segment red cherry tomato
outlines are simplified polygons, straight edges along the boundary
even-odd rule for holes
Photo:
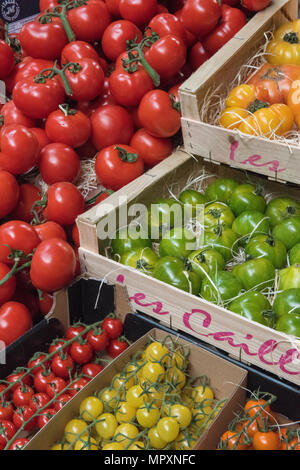
[[[10,389],[7,391],[6,392],[7,386],[8,385],[0,384],[0,402],[7,401],[10,399],[11,390],[13,389]]]
[[[157,12],[157,0],[120,0],[119,4],[119,8],[121,16],[126,20],[128,20],[139,26],[146,25]]]
[[[71,394],[67,393],[64,393],[60,395],[59,396],[55,402],[54,401],[53,407],[56,412],[60,411],[67,402],[72,398]]]
[[[61,182],[51,185],[48,189],[47,195],[48,199],[47,206],[44,212],[47,219],[55,222],[63,226],[66,225],[72,225],[75,221],[78,215],[84,211],[85,207],[84,199],[77,187],[71,183],[67,182]]]
[[[82,373],[85,377],[86,376],[91,379],[92,378],[93,378],[105,368],[101,365],[96,363],[86,363],[88,364],[84,364],[82,368]]]
[[[87,142],[91,135],[91,123],[88,117],[80,111],[74,109],[70,109],[66,106],[49,114],[46,121],[45,127],[46,133],[51,142],[57,142],[66,144],[74,148],[80,147]]]
[[[102,37],[103,33],[110,23],[111,18],[108,9],[104,2],[97,0],[87,0],[85,5],[69,10],[68,15],[68,21],[77,39],[83,41],[92,42],[99,41]]]
[[[52,408],[44,408],[46,409],[42,410],[40,415],[38,416],[37,421],[37,427],[40,429],[42,429],[50,420],[56,413],[56,412],[57,411]]]
[[[77,179],[80,169],[80,160],[77,154],[73,149],[73,148],[65,144],[59,143],[52,143],[44,147],[40,154],[39,167],[41,175],[44,181],[49,185],[59,182],[63,182],[64,181],[73,183]]]
[[[18,202],[19,198],[20,189],[18,184],[14,176],[10,173],[4,170],[0,170],[0,218],[2,218],[9,214],[16,206]]]
[[[35,375],[40,371],[42,371],[49,368],[50,364],[50,361],[48,360],[41,362],[45,359],[46,355],[45,353],[36,353],[28,362],[27,367],[31,369],[32,368],[31,374]],[[42,362],[42,363],[40,366],[39,364]]]
[[[100,151],[97,155],[95,165],[95,170],[97,177],[101,184],[107,188],[115,191],[119,189],[135,179],[143,173],[144,169],[144,163],[142,159],[132,147],[125,145],[118,145],[120,144],[107,147]]]
[[[16,428],[19,429],[23,426],[23,430],[28,431],[29,431],[33,430],[36,426],[36,417],[33,417],[34,413],[35,415],[35,410],[28,405],[26,405],[22,407],[17,409],[14,413],[13,418],[13,422]],[[25,421],[27,423],[24,425]]]
[[[110,339],[114,339],[119,338],[123,331],[123,324],[121,320],[117,318],[112,318],[108,317],[103,320],[102,325],[102,329],[106,331]]]
[[[92,131],[92,140],[95,147],[99,150],[117,143],[124,144],[128,144],[134,132],[133,120],[128,112],[123,107],[112,105],[105,106],[102,106],[95,110],[91,117]]]
[[[24,126],[18,124],[14,124],[5,127],[1,133],[1,142],[0,165],[2,169],[6,170],[15,175],[21,174],[26,172],[36,165],[38,157],[38,141],[32,132]]]
[[[163,160],[171,154],[173,146],[172,141],[168,138],[161,138],[155,137],[150,134],[143,128],[138,130],[133,136],[130,142],[130,146],[134,148],[138,152],[140,156],[143,160],[145,165],[146,166],[151,168]]]
[[[0,308],[0,340],[5,343],[6,347],[12,343],[21,336],[32,327],[32,320],[30,312],[24,305],[18,302],[10,301],[3,304]]]
[[[125,20],[119,20],[112,23],[108,26],[104,32],[102,39],[102,49],[106,57],[111,61],[115,61],[119,55],[126,51],[127,41],[135,40],[138,42],[140,42],[142,38],[142,34],[138,27],[133,23],[129,21]]]
[[[98,328],[99,329],[90,330],[87,335],[87,340],[88,342],[96,352],[103,351],[105,350],[108,345],[109,341],[109,337],[106,331]]]
[[[29,404],[29,406],[35,410],[36,411],[43,407],[47,405],[50,400],[50,397],[45,393],[41,392],[39,393],[35,393],[31,398]]]
[[[85,340],[83,341],[77,341],[73,342],[70,348],[70,354],[74,360],[77,364],[83,364],[87,363],[92,359],[93,355],[93,349],[91,345]]]
[[[69,387],[68,392],[72,397],[76,395],[78,393],[88,384],[89,380],[85,378],[82,377],[77,380]]]
[[[13,297],[15,292],[16,286],[16,280],[15,276],[11,276],[5,283],[0,286],[0,305],[4,304],[6,302],[10,301]],[[5,264],[4,263],[0,263],[0,280],[1,280],[10,272],[10,268]]]
[[[0,450],[4,450],[7,444],[13,437],[16,433],[17,432],[17,428],[15,424],[8,420],[1,420],[0,423],[1,434],[0,435]]]
[[[109,344],[109,345],[107,348],[107,353],[108,353],[110,357],[114,358],[118,356],[129,347],[128,343],[125,341],[124,341],[117,339],[113,339]]]
[[[219,4],[218,0],[187,0],[184,5],[182,11],[181,16],[184,27],[193,34],[194,34],[199,38],[204,36],[211,32],[216,27],[220,17],[221,17],[221,8]]]
[[[82,325],[77,325],[79,326],[71,325],[73,326],[69,326],[66,331],[65,334],[66,339],[69,340],[73,339],[73,338],[81,336],[83,338],[86,336],[82,336],[82,333],[85,329],[86,328]]]
[[[2,80],[8,76],[12,71],[14,67],[14,55],[12,50],[9,46],[4,40],[0,40],[0,79]]]
[[[67,382],[62,378],[60,377],[56,377],[50,381],[46,384],[46,392],[50,398],[54,398],[55,395],[59,395],[67,386]]]
[[[0,421],[3,420],[11,420],[12,417],[14,412],[14,408],[11,402],[4,402],[2,399],[0,402]]]
[[[32,382],[31,376],[27,373],[26,369],[18,368],[18,372],[14,372],[9,375],[6,379],[6,380],[10,386],[10,384],[16,384],[11,387],[7,393],[11,393],[21,384],[27,385],[30,386]]]
[[[38,245],[40,241],[34,229],[28,223],[16,220],[12,220],[1,225],[0,228],[0,261],[12,266],[13,260],[7,257],[12,253],[9,247],[14,250],[18,250],[22,251],[26,255],[31,254]]]
[[[69,378],[71,372],[73,371],[74,367],[74,362],[71,356],[67,353],[62,352],[57,354],[52,358],[51,366],[52,370],[56,376],[64,378]]]
[[[22,450],[26,444],[28,444],[30,442],[29,439],[25,438],[17,438],[19,439],[15,439],[9,447],[9,450]]]
[[[43,298],[39,299],[39,305],[40,311],[44,316],[48,314],[52,308],[54,300],[52,295],[49,294],[45,292],[42,293],[42,297]]]
[[[37,392],[42,393],[46,393],[46,385],[50,382],[55,378],[55,374],[49,369],[44,370],[41,370],[36,373],[34,377],[34,387]]]
[[[69,284],[74,278],[76,266],[76,259],[74,251],[68,243],[61,239],[53,238],[40,243],[33,256],[30,271],[30,275],[33,285],[38,289],[48,292],[53,292],[62,288]]]
[[[19,188],[20,192],[19,200],[16,206],[9,216],[13,219],[25,221],[25,222],[29,223],[33,220],[34,216],[32,209],[35,203],[41,200],[41,192],[39,188],[33,184],[25,183],[26,184],[21,184]]]
[[[34,391],[32,387],[24,385],[21,385],[15,389],[13,393],[13,397],[12,397],[14,405],[17,407],[21,407],[25,405],[29,405],[30,401],[34,394]]]
[[[65,232],[61,225],[55,222],[51,221],[47,221],[47,222],[34,226],[33,227],[37,234],[41,242],[42,241],[47,240],[53,238],[59,238],[66,241],[67,237]]]

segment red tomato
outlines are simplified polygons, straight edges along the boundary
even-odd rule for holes
[[[138,42],[140,42],[142,38],[142,34],[138,27],[133,23],[129,21],[125,20],[119,20],[112,23],[108,26],[104,32],[102,39],[102,49],[106,57],[111,61],[115,61],[121,53],[125,52],[127,47],[127,41],[135,40]]]
[[[62,226],[55,222],[51,221],[47,221],[47,222],[34,226],[33,227],[37,234],[41,242],[42,241],[47,240],[53,238],[59,238],[66,241],[67,237],[65,232]]]
[[[61,55],[61,63],[62,65],[66,64],[70,62],[76,62],[83,59],[91,59],[97,62],[99,62],[100,57],[96,51],[88,42],[82,41],[74,41],[67,44],[64,48]]]
[[[68,327],[65,333],[65,336],[67,340],[70,340],[76,337],[79,337],[80,334],[83,338],[86,337],[81,335],[84,330],[85,330],[85,326],[81,325],[73,325]]]
[[[33,430],[36,426],[36,417],[33,417],[34,413],[35,415],[35,410],[28,405],[23,406],[25,407],[19,408],[14,412],[13,418],[13,422],[16,428],[19,429],[23,426],[23,430],[29,431]],[[24,425],[25,421],[27,423]]]
[[[119,339],[112,339],[107,348],[107,353],[108,353],[110,357],[114,358],[121,354],[124,351],[129,347],[128,343]]]
[[[177,109],[168,93],[162,90],[154,90],[147,93],[142,99],[139,105],[138,112],[138,117],[143,127],[150,133],[158,137],[170,137],[176,134],[179,130],[181,125],[180,114]]]
[[[15,276],[11,276],[5,283],[0,286],[0,305],[11,300],[15,292],[16,286],[16,280]],[[10,268],[5,264],[4,263],[0,263],[0,280],[1,280],[10,272]]]
[[[6,126],[13,124],[18,124],[22,125],[26,127],[33,127],[35,124],[35,120],[27,116],[20,111],[16,106],[13,100],[9,100],[1,109],[1,114],[3,117],[3,124]]]
[[[96,352],[100,351],[104,351],[108,345],[109,341],[109,337],[106,331],[99,328],[95,328],[97,329],[90,330],[87,335],[87,340],[88,342]]]
[[[0,435],[0,450],[4,450],[7,444],[13,437],[16,433],[17,432],[17,428],[15,424],[8,420],[1,420],[0,423],[1,434]]]
[[[51,365],[52,370],[56,376],[64,378],[69,378],[71,372],[73,371],[74,367],[74,362],[72,358],[68,353],[61,352],[53,356],[52,360]]]
[[[77,364],[83,364],[87,363],[92,359],[93,355],[93,349],[91,345],[85,340],[81,341],[77,341],[73,342],[70,348],[70,353],[72,357]]]
[[[182,19],[182,9],[177,11],[174,14],[179,20],[184,28],[185,34],[186,39],[185,40],[186,46],[189,47],[193,46],[197,41],[197,37],[185,28]]]
[[[114,339],[119,338],[123,331],[123,324],[121,320],[117,318],[106,317],[103,321],[101,325],[102,327],[107,333],[110,339]]]
[[[92,133],[92,140],[95,147],[99,150],[117,143],[128,144],[134,132],[133,120],[128,112],[123,107],[112,105],[108,105],[106,106],[102,106],[95,110],[91,117]]]
[[[46,10],[58,7],[60,4],[58,1],[54,0],[40,0],[39,2],[39,6],[40,12],[44,12]]]
[[[15,389],[13,393],[13,397],[12,398],[15,406],[17,407],[21,407],[25,405],[29,405],[30,401],[34,394],[34,390],[29,386],[23,385],[21,385]]]
[[[206,50],[211,54],[215,53],[227,42],[246,24],[246,16],[240,9],[236,8],[232,8],[227,5],[222,5],[222,16],[220,21],[218,25],[203,41],[203,45]]]
[[[14,408],[12,404],[13,403],[6,402],[3,400],[1,400],[0,403],[0,421],[3,420],[11,420],[12,417],[14,412]]]
[[[137,25],[140,26],[146,25],[157,12],[157,0],[120,0],[119,4],[119,8],[121,16],[126,20],[128,20]]]
[[[48,115],[45,126],[46,133],[51,142],[57,142],[66,144],[74,148],[80,147],[87,142],[91,135],[91,123],[88,117],[80,111],[73,109],[69,109],[66,105],[65,107],[53,112]]]
[[[109,82],[109,77],[105,77],[104,82],[104,86],[102,94],[98,98],[97,100],[91,103],[90,102],[90,107],[89,111],[91,116],[94,111],[99,107],[107,105],[113,105],[117,104],[116,101],[112,95],[110,91]]]
[[[202,42],[198,41],[193,46],[190,50],[189,55],[189,63],[190,63],[193,70],[194,71],[198,69],[204,62],[210,58],[210,55],[203,46]]]
[[[36,373],[34,377],[34,387],[37,392],[42,393],[46,393],[46,387],[48,383],[52,381],[55,377],[55,374],[49,369],[44,370],[46,371],[41,370]]]
[[[20,191],[19,186],[14,176],[10,173],[4,170],[0,170],[0,218],[2,218],[9,214],[16,206],[18,202],[19,198]]]
[[[14,55],[12,50],[9,46],[4,40],[0,40],[0,78],[1,80],[7,77],[12,71],[14,67]]]
[[[50,141],[44,129],[38,128],[30,128],[30,131],[34,134],[38,141],[39,147],[38,153],[40,157],[40,153],[43,148],[50,143]]]
[[[108,9],[108,10],[113,17],[120,17],[120,11],[119,6],[120,0],[105,0],[105,3]]]
[[[144,163],[142,159],[135,150],[134,148],[126,145],[118,145],[120,144],[107,147],[100,151],[97,155],[95,163],[95,172],[100,183],[107,188],[115,191],[119,189],[135,179],[143,173],[144,169]]]
[[[26,57],[21,63],[17,64],[16,68],[17,72],[16,73],[14,86],[18,81],[26,79],[31,78],[31,79],[40,74],[43,70],[51,68],[54,66],[54,61],[41,59],[35,59],[31,57]]]
[[[73,148],[65,144],[59,143],[53,143],[44,147],[40,155],[39,167],[41,175],[44,181],[49,185],[59,182],[67,181],[72,183],[77,179],[80,169],[80,160],[77,154],[73,149]]]
[[[38,245],[40,241],[34,229],[28,223],[16,220],[12,220],[1,225],[0,228],[0,261],[5,263],[9,265],[13,265],[13,260],[7,257],[12,253],[9,247],[13,250],[18,250],[22,251],[26,255],[31,254]]]
[[[40,243],[35,252],[32,259],[30,271],[30,274],[33,285],[38,289],[48,292],[53,292],[62,288],[69,284],[74,278],[76,266],[76,259],[74,251],[68,243],[61,239],[53,238]]]
[[[72,225],[75,221],[78,215],[84,211],[85,207],[84,199],[77,187],[68,182],[59,182],[61,183],[56,183],[50,186],[47,193],[48,200],[46,209],[44,211],[47,219],[56,222],[61,225]],[[0,232],[1,234],[1,227]]]
[[[29,360],[27,366],[30,370],[32,368],[34,369],[30,372],[34,375],[36,375],[39,371],[43,370],[48,369],[50,365],[50,361],[48,360],[44,361],[41,365],[39,365],[44,358],[45,360],[46,354],[44,353],[40,353],[38,352]]]
[[[85,378],[82,377],[77,380],[69,387],[68,392],[72,397],[76,395],[79,392],[88,384],[89,380]]]
[[[16,106],[26,115],[35,119],[42,119],[47,118],[49,114],[55,111],[65,100],[65,93],[56,76],[50,79],[48,77],[37,82],[32,77],[23,79],[17,82],[13,90],[13,100]]]
[[[16,124],[7,126],[4,128],[1,134],[1,144],[0,165],[2,169],[6,170],[15,175],[21,174],[26,172],[36,165],[38,157],[38,141],[32,132],[24,126]]]
[[[82,368],[82,373],[83,375],[88,377],[89,378],[93,378],[105,368],[101,365],[96,363],[86,363]]]
[[[102,37],[104,31],[110,23],[111,18],[108,10],[104,2],[97,0],[87,0],[85,5],[69,10],[67,17],[70,25],[77,39],[89,42],[99,41]]]
[[[29,405],[32,408],[36,411],[43,407],[47,405],[50,400],[50,397],[45,393],[41,392],[33,395],[30,400]]]
[[[15,439],[11,445],[9,446],[9,450],[22,450],[25,445],[29,443],[29,439],[23,438],[17,438],[19,439]]]
[[[25,368],[18,368],[18,372],[14,372],[9,375],[6,379],[9,385],[10,384],[14,384],[7,393],[13,392],[20,384],[22,384],[30,386],[32,382],[31,376],[28,374]]]
[[[110,93],[118,104],[125,106],[137,106],[146,93],[154,88],[154,85],[152,79],[143,67],[139,67],[137,71],[130,73],[122,68],[118,68],[112,72],[109,78]]]
[[[24,183],[26,184],[21,184],[19,188],[20,192],[19,200],[16,206],[10,215],[11,219],[20,220],[30,223],[33,219],[34,215],[31,210],[36,202],[41,200],[41,193],[40,189],[36,186],[32,184]]]
[[[63,347],[65,345],[66,341],[67,340],[61,339],[57,339],[53,340],[48,350],[48,353],[51,354],[54,352],[58,351],[59,352],[63,350],[65,352],[69,352],[70,347],[69,346]],[[63,349],[60,348],[64,347],[63,348]]]
[[[247,9],[251,11],[259,11],[265,9],[270,4],[272,0],[243,0],[243,6]]]
[[[28,309],[22,304],[18,302],[10,301],[3,304],[0,308],[0,340],[5,343],[6,347],[17,339],[21,336],[32,327],[32,320],[31,315]]]
[[[40,311],[44,316],[48,314],[52,308],[54,300],[53,301],[53,296],[45,292],[42,293],[42,297],[43,298],[39,299],[39,305]]]
[[[63,378],[59,377],[56,377],[46,384],[46,392],[50,398],[54,398],[55,395],[59,395],[62,391],[66,389],[67,385],[67,383]]]
[[[27,23],[22,27],[19,34],[19,38],[22,48],[26,51],[28,55],[34,58],[45,59],[59,59],[63,48],[68,42],[68,38],[65,32],[65,30],[61,22],[54,19],[47,23],[40,23],[37,17],[35,20]]]
[[[5,390],[7,389],[7,385],[1,384],[0,385],[0,401],[8,401],[10,398],[10,394],[12,389],[9,389],[6,393]]]
[[[80,245],[79,231],[77,226],[76,222],[75,222],[72,229],[72,239],[76,247],[79,247]]]
[[[154,166],[169,156],[172,152],[173,145],[171,140],[167,138],[161,138],[155,137],[150,134],[143,128],[137,131],[133,136],[130,142],[130,146],[134,148],[138,153],[144,162],[145,166],[150,167]]]
[[[56,401],[55,401],[53,405],[54,409],[56,412],[60,411],[67,402],[72,398],[71,394],[67,393],[66,393],[59,395],[59,396]]]
[[[56,413],[56,412],[57,411],[52,408],[44,408],[46,409],[42,410],[37,419],[37,427],[40,429],[44,427]]]
[[[193,34],[194,34],[199,38],[204,36],[211,32],[216,27],[220,17],[221,17],[221,8],[218,0],[187,0],[184,5],[182,11],[182,19],[184,27]]]
[[[159,38],[161,38],[167,35],[171,35],[175,36],[180,39],[184,42],[186,42],[186,33],[182,23],[179,18],[172,14],[168,13],[160,13],[152,18],[148,26],[155,32],[158,34]]]
[[[87,101],[95,99],[96,97],[100,95],[103,89],[104,81],[104,74],[99,62],[89,58],[85,58],[76,60],[76,64],[72,65],[66,70],[65,74],[72,90],[72,99],[76,101]]]
[[[186,47],[184,42],[179,38],[173,35],[166,35],[154,43],[145,53],[145,57],[148,62],[160,76],[162,78],[168,78],[177,74],[181,69],[185,63],[186,59]]]

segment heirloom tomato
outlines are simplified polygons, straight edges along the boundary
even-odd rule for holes
[[[268,326],[272,326],[272,317],[271,313],[272,309],[271,305],[265,296],[260,292],[250,291],[235,299],[228,307],[229,310],[238,314],[248,319],[262,324]]]
[[[283,290],[289,289],[296,288],[300,289],[300,265],[296,264],[280,270],[279,273],[279,290]]]
[[[176,227],[165,233],[160,243],[159,248],[160,257],[171,256],[183,259],[187,258],[189,253],[197,248],[196,243],[196,238],[194,233],[190,230],[186,228],[180,227]]]
[[[295,200],[291,198],[285,197],[278,197],[271,200],[267,205],[265,213],[266,213],[270,220],[271,228],[288,218],[295,216],[300,216],[300,204]]]
[[[299,338],[300,336],[300,314],[296,313],[289,313],[287,314],[281,315],[278,320],[276,326],[276,330],[286,333],[287,335],[291,335],[296,337]]]
[[[233,257],[234,251],[234,246],[238,238],[238,236],[232,229],[220,226],[216,226],[204,232],[204,247],[211,247],[217,251],[221,254],[225,261],[229,261]]]
[[[261,188],[257,186],[257,187],[251,184],[241,184],[234,188],[230,198],[229,199],[229,206],[235,215],[237,216],[245,211],[258,211],[264,213],[266,206],[266,202],[264,198],[261,194]]]
[[[290,314],[296,314],[300,315],[300,288],[289,288],[284,290],[276,295],[273,305],[273,309],[275,314],[279,316]]]
[[[231,227],[235,217],[229,206],[222,202],[211,202],[205,206],[204,211],[204,226],[207,228],[215,226],[220,225],[228,227]]]
[[[159,256],[149,247],[144,247],[125,253],[120,259],[120,263],[130,267],[132,267],[146,274],[151,274],[157,261],[159,260]]]
[[[300,264],[300,243],[298,243],[292,247],[290,251],[288,256],[290,265],[296,264]]]
[[[210,278],[205,278],[202,282],[201,295],[204,299],[209,301],[213,303],[221,304],[225,301],[229,301],[239,295],[243,287],[242,283],[239,278],[235,276],[232,272],[224,271],[218,271],[210,274]]]
[[[184,205],[183,209],[185,217],[190,215],[193,219],[195,217],[200,213],[198,212],[202,213],[205,202],[205,198],[203,194],[193,189],[184,189],[180,194],[178,200]]]
[[[215,272],[224,270],[225,266],[225,261],[221,254],[217,251],[213,249],[205,248],[201,248],[200,250],[194,251],[189,255],[187,261],[192,270],[197,274],[203,279],[206,277],[206,273],[210,274]]]
[[[148,208],[147,212],[146,212],[142,221],[142,226],[148,233],[152,240],[158,239],[162,238],[164,234],[172,228],[178,226],[182,224],[182,205],[175,200],[166,198],[161,198],[152,203]]]
[[[235,266],[232,271],[235,276],[242,282],[243,286],[246,290],[254,289],[260,291],[267,287],[272,287],[274,283],[275,275],[275,269],[271,262],[264,258],[257,258]]]
[[[232,225],[232,229],[235,233],[241,237],[252,236],[255,234],[268,234],[270,226],[268,217],[267,217],[262,213],[258,211],[254,210],[247,210],[243,212],[242,211],[234,221]]]
[[[113,239],[112,237],[111,244],[113,254],[121,256],[127,253],[129,253],[138,249],[147,247],[151,248],[152,246],[151,240],[148,238],[146,233],[137,231],[136,227],[130,226],[129,227],[125,227],[118,230]]]
[[[292,22],[288,22],[281,25],[273,34],[273,39],[269,41],[266,49],[267,57],[268,62],[274,65],[285,65],[287,64],[300,65],[300,46],[299,42],[300,36],[299,37],[300,29],[300,19]]]
[[[178,258],[170,256],[167,256],[160,259],[156,264],[152,273],[153,277],[157,279],[180,289],[197,295],[199,293],[201,285],[201,280],[199,276],[195,273],[190,271],[186,271],[184,264],[182,260]]]
[[[300,216],[294,216],[296,217],[291,217],[284,220],[280,222],[273,228],[272,233],[273,238],[281,241],[285,245],[287,249],[291,249],[295,245],[300,242]]]
[[[270,235],[259,234],[261,235],[255,235],[247,244],[245,248],[247,259],[264,258],[268,259],[272,263],[276,269],[282,268],[286,264],[287,258],[287,251],[285,245],[279,240],[274,240]]]
[[[218,178],[208,185],[205,192],[205,200],[208,202],[212,202],[216,201],[221,202],[228,204],[232,195],[233,191],[240,185],[236,180],[229,178]]]

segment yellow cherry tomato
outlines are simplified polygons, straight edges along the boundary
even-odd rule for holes
[[[167,364],[169,359],[169,351],[167,347],[162,345],[160,342],[156,341],[157,342],[153,342],[148,346],[147,347],[145,351],[145,358],[147,361],[151,361],[153,362],[158,361],[162,361],[163,364]]]
[[[126,401],[132,406],[136,408],[143,405],[148,399],[147,395],[144,391],[140,385],[135,385],[128,390],[126,394]]]
[[[197,442],[197,437],[190,433],[186,433],[180,432],[175,441],[175,450],[192,450],[195,446]]]
[[[214,394],[212,388],[207,385],[198,385],[200,386],[193,387],[191,395],[191,397],[194,403],[199,403],[203,402],[203,400],[207,399],[211,400],[214,398]]]
[[[149,381],[150,383],[154,383],[158,381],[160,381],[161,382],[164,378],[165,374],[165,370],[163,366],[162,366],[158,363],[151,362],[147,362],[144,366],[142,370],[142,377]]]
[[[102,412],[103,410],[103,405],[102,401],[98,398],[94,396],[89,396],[82,401],[79,409],[81,417],[86,421],[90,422],[97,418]]]
[[[118,425],[118,423],[114,415],[110,413],[104,413],[97,418],[97,423],[95,424],[95,428],[97,433],[102,439],[107,440],[111,439],[114,435],[116,429]]]
[[[270,64],[277,65],[291,64],[296,65],[300,65],[300,20],[298,20],[291,22],[286,23],[281,26],[274,32],[273,39],[268,44],[266,50],[266,56],[267,60]]]
[[[120,374],[116,374],[112,380],[112,382],[111,384],[114,389],[119,390],[127,390],[134,385],[135,385],[135,379],[133,376],[131,377],[125,374],[119,373]]]
[[[176,367],[172,367],[168,370],[167,374],[167,378],[170,383],[177,389],[180,390],[185,386],[186,382],[186,374]]]
[[[171,361],[171,366],[175,367],[181,370],[182,370],[186,369],[187,365],[187,361],[186,358],[183,353],[179,352],[175,352],[172,356]]]
[[[141,450],[145,449],[145,444],[141,441],[136,441],[128,447],[128,450]]]
[[[124,448],[132,444],[133,439],[139,434],[139,430],[138,429],[135,425],[128,423],[124,423],[119,425],[116,429],[114,434],[114,438],[115,442],[121,443],[124,447]]]
[[[99,396],[99,397],[102,401],[105,407],[110,409],[114,409],[117,405],[117,401],[120,395],[117,390],[111,387],[108,387],[102,390]]]
[[[156,406],[152,404],[151,406],[149,405],[144,405],[140,407],[136,410],[136,417],[139,424],[144,428],[152,428],[157,422],[159,418],[159,410]]]
[[[58,444],[53,445],[50,450],[54,450],[58,451],[65,450],[71,450],[71,448],[70,444],[64,443],[65,444],[60,443],[56,443]]]
[[[178,403],[179,404],[175,404],[170,407],[170,416],[176,419],[180,427],[180,429],[183,429],[189,426],[191,422],[192,416],[192,414],[190,410],[187,406],[182,405]]]
[[[157,428],[158,427],[154,427],[150,429],[149,428],[148,436],[151,448],[158,449],[162,449],[167,446],[167,442],[162,439],[158,433]]]
[[[115,442],[105,444],[102,448],[102,450],[124,450],[124,446],[122,444]]]
[[[159,420],[156,427],[157,427],[157,431],[161,439],[163,439],[165,442],[169,443],[175,440],[179,433],[179,425],[175,418],[169,417],[164,417]]]
[[[201,427],[205,424],[207,426],[208,421],[213,415],[213,408],[210,406],[205,406],[201,407],[202,406],[195,408],[192,409],[192,413],[193,421],[195,422],[196,426]]]
[[[92,437],[87,434],[84,434],[84,435],[80,437],[80,439],[76,441],[74,446],[74,450],[99,450],[96,440]]]
[[[81,434],[85,431],[87,427],[87,423],[84,420],[80,419],[72,419],[66,424],[65,429],[65,437],[68,442],[71,443],[75,442]]]
[[[115,416],[119,424],[120,423],[124,423],[129,422],[134,418],[136,411],[135,407],[132,406],[129,402],[125,401],[118,403],[117,411],[115,412]]]

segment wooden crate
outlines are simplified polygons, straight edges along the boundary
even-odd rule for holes
[[[218,88],[218,94],[226,96],[228,91],[228,84],[232,82],[240,69],[252,57],[265,42],[265,33],[281,25],[298,17],[298,0],[273,1],[270,7],[256,15],[239,33],[216,54],[199,68],[179,89],[182,113],[182,128],[185,148],[190,153],[199,155],[208,160],[227,164],[233,167],[256,172],[265,175],[277,181],[300,183],[299,161],[300,157],[300,148],[295,145],[289,145],[259,137],[244,135],[237,131],[219,127],[202,121],[200,109],[209,90],[213,91]]]
[[[81,245],[79,252],[83,269],[91,276],[111,282],[126,285],[132,307],[160,320],[173,328],[182,330],[226,351],[238,359],[258,366],[290,381],[300,385],[300,343],[286,335],[237,315],[233,313],[134,270],[105,257],[105,244],[101,242],[99,251],[97,236],[97,224],[106,218],[118,215],[128,198],[128,209],[135,203],[141,203],[147,206],[160,197],[169,196],[169,186],[175,183],[179,190],[185,186],[189,175],[197,176],[204,169],[214,175],[205,180],[207,184],[217,177],[231,177],[241,180],[246,179],[244,173],[226,166],[203,162],[200,157],[192,157],[185,152],[179,150],[157,166],[106,200],[111,205],[100,204],[78,217],[77,222],[79,229]],[[277,194],[299,197],[299,190],[277,183],[269,181],[255,174],[253,179],[266,187],[267,191]]]

